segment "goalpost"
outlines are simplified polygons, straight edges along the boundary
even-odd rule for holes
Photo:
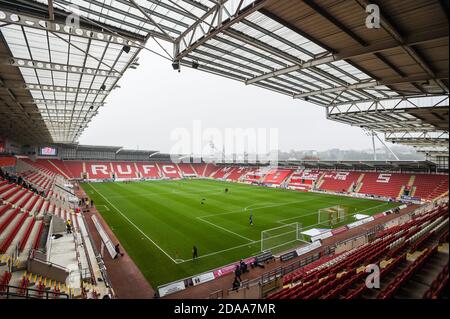
[[[332,226],[344,221],[346,216],[345,209],[342,207],[338,205],[330,207],[327,208],[319,209],[318,214],[318,224],[323,225]]]
[[[261,251],[271,251],[272,253],[276,250],[281,252],[283,249],[287,249],[293,246],[297,242],[306,242],[302,233],[302,228],[300,223],[297,222],[289,224],[261,231]]]

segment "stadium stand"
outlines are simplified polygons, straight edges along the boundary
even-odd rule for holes
[[[323,181],[320,186],[318,186],[319,189],[324,190],[338,192],[350,192],[354,189],[351,187],[355,186],[362,173],[360,172],[330,171],[332,172],[326,172],[323,174],[322,181]]]
[[[360,193],[374,195],[396,198],[400,196],[402,188],[407,185],[410,179],[411,175],[407,174],[391,173],[380,173],[366,172],[361,182],[361,186],[358,192]]]
[[[238,181],[246,174],[251,171],[251,168],[241,167],[234,167],[232,171],[227,175],[226,179],[230,181]]]
[[[56,159],[37,159],[36,162],[39,166],[44,167],[50,171],[51,171],[56,174],[62,175],[64,178],[68,179],[73,178],[68,170],[66,169],[63,161]]]
[[[304,177],[303,175],[303,171],[302,170],[298,170],[292,174],[288,181],[287,186],[288,188],[298,190],[304,191],[309,190],[312,188],[315,181],[314,179],[309,179],[308,177]]]
[[[61,161],[63,166],[66,170],[68,172],[68,176],[71,178],[78,179],[83,178],[84,167],[84,163],[80,161],[75,161],[71,160],[69,161]]]
[[[51,171],[51,167],[45,168],[47,163],[19,159],[27,165],[21,167],[26,171],[20,172],[15,175],[6,175],[12,180],[7,180],[0,177],[0,195],[1,199],[0,212],[0,270],[3,274],[1,281],[0,291],[5,294],[12,294],[29,298],[28,293],[36,293],[36,298],[50,298],[49,294],[50,288],[67,284],[59,283],[55,286],[56,281],[50,277],[32,280],[29,276],[21,276],[17,275],[27,264],[31,252],[43,249],[51,239],[47,236],[54,232],[59,233],[64,232],[66,221],[73,220],[73,235],[77,234],[80,230],[77,216],[74,210],[74,206],[68,202],[67,191],[60,186],[56,188],[57,182],[63,185],[69,182],[62,175]],[[69,239],[64,249],[69,255],[77,249],[77,257],[87,270],[86,262],[89,258],[94,259],[88,263],[95,263],[95,255],[89,256],[87,252],[73,246],[73,239]],[[50,190],[44,196],[36,191],[31,191],[31,184],[46,187]],[[84,292],[71,289],[70,295],[75,296]],[[49,260],[54,257],[47,250]],[[104,288],[95,287],[104,294]],[[85,241],[79,243],[80,247],[84,247]],[[14,176],[23,177],[23,182]],[[57,296],[60,290],[56,289]]]
[[[182,176],[183,177],[197,177],[198,175],[196,171],[194,169],[193,165],[192,165],[188,163],[179,163],[177,165]]]
[[[160,179],[162,176],[158,166],[154,163],[137,163],[137,167],[139,174],[142,178],[156,179]]]
[[[273,169],[266,174],[264,178],[263,183],[267,184],[280,185],[292,174],[293,170],[287,169]]]
[[[178,168],[177,165],[169,163],[157,163],[156,165],[158,166],[160,171],[163,175],[163,176],[167,178],[176,179],[181,178],[181,173]]]
[[[126,178],[124,179],[131,178],[137,178],[137,173],[135,163],[131,162],[112,162],[111,165],[112,165],[112,169],[117,179],[118,178]]]
[[[218,167],[212,164],[209,163],[205,165],[205,169],[204,169],[202,174],[201,175],[201,176],[206,177],[211,177],[214,173],[215,171],[219,169]]]
[[[146,178],[155,179],[163,177],[173,179],[181,178],[183,176],[196,176],[235,181],[242,181],[250,183],[260,183],[276,185],[283,185],[292,189],[307,190],[315,187],[319,190],[337,192],[350,192],[354,189],[357,193],[396,198],[400,196],[403,189],[413,180],[410,195],[429,200],[443,194],[447,191],[448,175],[413,174],[336,171],[325,171],[293,168],[289,169],[258,169],[246,167],[226,166],[217,166],[213,164],[175,164],[156,162],[129,162],[83,161],[39,160],[34,162],[28,159],[22,160],[32,169],[23,173],[24,179],[40,189],[49,189],[52,184],[52,179],[58,175],[64,178],[78,179],[84,176],[91,179],[111,179],[114,173],[116,178],[132,179],[137,178]]]
[[[209,177],[217,179],[226,179],[226,175],[227,176],[233,171],[234,167],[230,166],[221,166],[221,167],[214,171]]]
[[[415,196],[421,198],[428,199],[432,199],[437,197],[443,194],[448,191],[448,184],[449,182],[448,175],[431,175],[422,174],[418,175],[415,175],[415,179],[411,193],[411,196]]]
[[[286,287],[268,297],[270,299],[314,299],[319,298],[323,299],[336,298],[351,299],[360,297],[364,295],[382,299],[393,297],[396,293],[423,265],[429,259],[438,252],[438,243],[430,239],[434,238],[440,239],[444,230],[448,228],[448,201],[446,204],[433,208],[401,225],[390,228],[377,234],[374,240],[356,248],[331,257],[327,256],[314,263],[300,269],[284,277],[284,283]],[[368,288],[365,281],[367,276],[365,269],[370,264],[376,264],[381,270],[380,277],[382,281],[381,289],[373,295],[373,290]]]
[[[0,156],[0,167],[14,167],[16,164],[16,158],[11,156]]]
[[[85,167],[86,167],[84,172],[87,174],[88,178],[93,179],[111,179],[112,177],[113,172],[112,167],[112,163],[110,162],[105,162],[97,161],[93,162],[92,161],[88,161],[84,162]]]
[[[192,166],[196,173],[198,177],[205,177],[205,171],[207,167],[208,164],[201,163],[203,164],[198,164],[192,165]]]
[[[18,159],[17,166],[23,169],[16,173],[31,184],[48,189],[44,197],[16,184],[0,178],[0,197],[2,201],[0,208],[0,256],[12,256],[17,250],[16,265],[23,265],[31,252],[42,248],[49,229],[45,219],[49,216],[63,224],[69,219],[73,220],[74,230],[78,235],[85,226],[81,225],[69,201],[71,191],[57,186],[69,183],[66,176],[84,176],[95,179],[110,179],[113,173],[120,179],[147,179],[176,178],[195,176],[222,179],[238,182],[257,182],[265,184],[274,184],[278,187],[304,187],[310,190],[351,193],[355,189],[361,194],[366,191],[370,195],[399,197],[405,186],[411,186],[410,195],[430,200],[449,191],[443,185],[448,179],[448,175],[440,174],[393,173],[305,169],[298,167],[282,168],[256,167],[204,164],[173,164],[165,162],[105,161],[59,161],[51,164],[50,160],[37,161]],[[410,285],[410,278],[421,271],[424,266],[438,254],[437,246],[432,244],[436,234],[441,231],[443,219],[448,218],[448,206],[439,206],[420,215],[403,224],[377,233],[374,240],[352,250],[325,257],[285,276],[283,280],[286,287],[268,298],[390,298],[403,291],[403,287]],[[40,298],[47,298],[46,292],[59,292],[45,282],[45,277],[18,276],[16,271],[10,275],[3,275],[4,284],[1,289],[15,289],[20,293],[34,293]],[[382,289],[375,295],[360,283],[364,276],[363,266],[370,262],[379,265],[382,271],[392,277],[391,281],[382,284]],[[97,298],[105,291],[94,285],[90,289],[73,292],[70,287],[64,286],[68,295],[78,294],[83,298]],[[435,282],[423,296],[434,298],[442,292],[442,287]],[[86,251],[80,255],[84,263],[89,257]],[[401,269],[406,275],[398,278],[394,276]],[[74,174],[68,167],[75,167],[78,173]],[[68,283],[58,282],[60,287]],[[47,276],[53,283],[56,279]]]

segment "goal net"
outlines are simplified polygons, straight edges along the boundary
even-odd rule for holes
[[[281,252],[288,249],[293,247],[300,242],[305,242],[304,237],[302,233],[302,228],[300,223],[297,222],[289,224],[261,231],[261,251],[270,251],[273,253]]]
[[[344,208],[338,205],[336,206],[329,207],[327,208],[319,209],[318,214],[318,224],[323,225],[332,226],[344,221],[346,213]]]

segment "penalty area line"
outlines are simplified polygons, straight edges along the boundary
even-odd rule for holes
[[[232,231],[221,226],[215,224],[211,222],[204,220],[203,217],[196,217],[196,219],[201,220],[201,221],[211,225],[222,230],[230,233],[234,235],[244,239],[252,243],[254,240],[248,238]]]
[[[233,250],[247,246],[250,246],[258,243],[262,241],[261,240],[255,241],[254,241],[250,243],[247,243],[229,248],[203,255],[201,255],[195,259],[200,259],[209,257],[215,255],[223,253],[229,251]],[[185,260],[181,262],[180,263],[192,262],[192,260]]]

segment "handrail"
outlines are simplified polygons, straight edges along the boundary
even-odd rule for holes
[[[53,185],[55,186],[66,192],[75,197],[76,197],[76,194],[68,190],[61,186],[56,183]]]
[[[31,249],[29,255],[29,260],[35,260],[40,262],[50,267],[53,267],[58,268],[67,272],[69,272],[71,271],[67,268],[59,264],[51,262],[47,260],[43,259],[40,258],[35,255],[36,252],[41,253],[43,253],[39,250],[35,249]]]
[[[43,299],[41,296],[45,295],[45,299],[58,299],[56,298],[64,299],[68,299],[70,298],[68,294],[60,292],[34,289],[32,288],[25,288],[16,286],[8,285],[2,285],[3,290],[0,290],[0,297],[6,296],[6,299],[9,299],[10,297],[30,299]],[[36,292],[36,295],[30,295],[30,292]],[[11,291],[15,288],[16,292]]]
[[[208,299],[223,299],[224,295],[223,292],[225,292],[221,289],[217,290],[211,293],[210,294]]]

